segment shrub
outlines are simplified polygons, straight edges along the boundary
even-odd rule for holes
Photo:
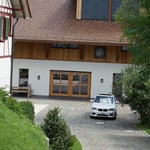
[[[11,97],[6,97],[4,101],[3,102],[7,107],[18,114],[22,114],[22,109],[19,103],[15,98]]]
[[[8,93],[3,89],[5,88],[0,88],[0,100],[5,101],[5,100],[8,95]]]
[[[21,106],[23,115],[27,117],[31,122],[34,122],[34,108],[33,104],[29,101],[21,101],[23,102],[19,102],[20,106]]]
[[[130,66],[123,71],[123,82],[124,92],[126,96],[125,101],[129,104],[132,109],[137,111],[140,115],[140,121],[142,124],[149,123],[150,119],[149,120],[150,112],[150,75],[150,64],[144,64],[140,65],[134,65]]]
[[[9,96],[6,91],[5,91],[2,89],[0,89],[0,97],[3,103],[10,109],[20,115],[21,114],[22,116],[22,114],[30,120],[32,121],[30,122],[34,122],[34,107],[31,102],[27,101],[19,102],[14,98]]]
[[[71,136],[71,133],[68,126],[66,124],[65,120],[59,115],[60,109],[58,108],[54,108],[53,110],[49,110],[46,117],[44,119],[44,123],[41,124],[41,127],[49,139],[49,144],[51,149],[54,150],[69,150],[70,148],[73,144],[73,136]]]

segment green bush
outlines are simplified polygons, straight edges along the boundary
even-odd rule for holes
[[[0,100],[5,101],[5,100],[8,95],[8,93],[3,89],[5,88],[0,88]]]
[[[47,145],[44,133],[43,132],[40,128],[31,123],[28,119],[21,117],[15,113],[16,112],[11,111],[2,101],[0,96],[0,150],[48,150]]]
[[[4,101],[3,102],[7,107],[18,114],[22,114],[22,109],[19,103],[15,98],[11,97],[6,97]]]
[[[4,89],[0,88],[0,100],[10,109],[18,114],[21,114],[22,113],[22,109],[19,104],[15,98],[9,96],[8,94]]]
[[[74,139],[73,141],[73,136],[71,134],[69,127],[67,126],[65,121],[64,120],[59,114],[60,111],[59,108],[54,108],[53,110],[49,110],[46,117],[45,116],[44,121],[41,125],[41,127],[49,139],[49,144],[51,149],[54,150],[68,150],[72,147],[73,143]]]
[[[2,102],[10,109],[20,115],[22,115],[22,114],[30,120],[32,121],[30,122],[34,122],[34,107],[32,103],[28,101],[25,101],[19,102],[14,98],[9,96],[7,92],[2,89],[0,89],[0,97]]]
[[[21,106],[23,115],[27,117],[31,122],[34,122],[34,107],[32,103],[33,102],[27,101],[21,101],[23,102],[19,102],[20,106]]]

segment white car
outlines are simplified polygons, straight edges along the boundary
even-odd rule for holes
[[[92,103],[91,111],[90,114],[91,118],[96,117],[105,117],[109,118],[116,119],[117,114],[117,110],[116,99],[114,95],[102,95],[100,94],[99,96],[98,94]]]

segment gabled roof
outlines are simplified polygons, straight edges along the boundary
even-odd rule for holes
[[[76,10],[76,0],[31,0],[30,2],[30,6],[32,14],[32,19],[26,20],[20,20],[16,26],[15,31],[15,40],[22,41],[29,41],[52,42],[79,43],[93,44],[102,45],[118,45],[125,44],[125,42],[121,41],[122,32],[121,31],[120,27],[114,22],[99,21],[87,20],[78,20],[75,18]]]

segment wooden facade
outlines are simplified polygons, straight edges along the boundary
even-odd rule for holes
[[[104,58],[95,58],[94,55],[94,50],[95,46],[93,45],[78,45],[78,47],[76,48],[70,49],[72,48],[52,48],[50,43],[41,43],[23,42],[17,42],[15,43],[14,54],[14,58],[23,59],[31,59],[50,60],[54,60],[73,61],[93,62],[112,63],[122,63],[129,64],[131,59],[131,56],[129,52],[125,50],[124,49],[123,51],[121,46],[106,46],[106,54]]]

